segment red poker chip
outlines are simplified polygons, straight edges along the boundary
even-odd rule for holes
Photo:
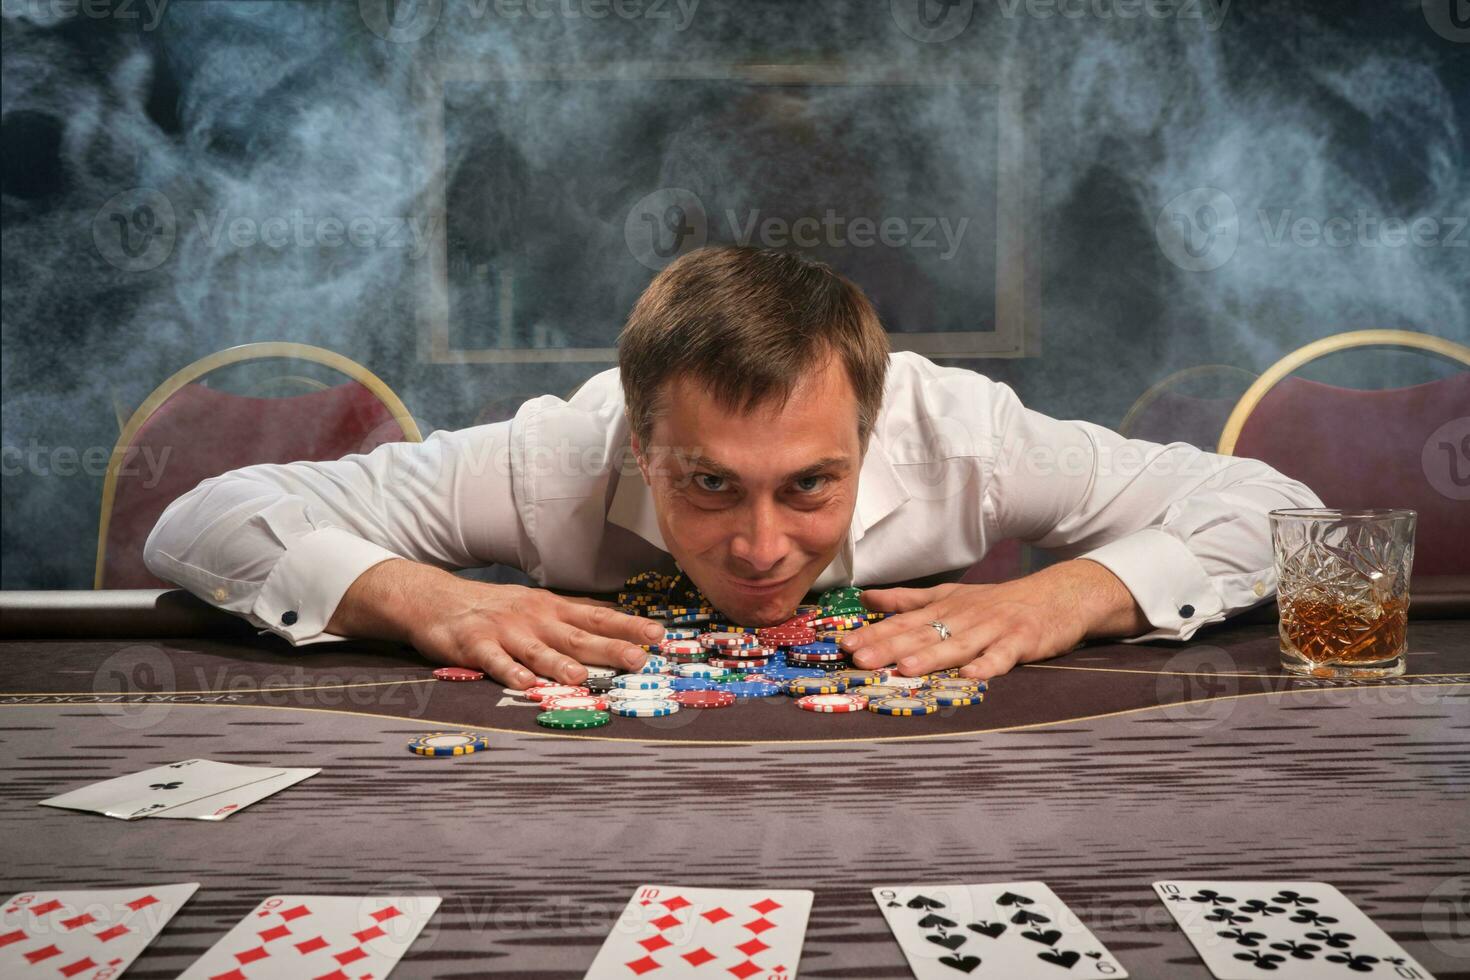
[[[705,708],[716,708],[727,707],[736,703],[736,697],[731,692],[716,690],[677,691],[671,698],[682,707]]]
[[[525,691],[525,696],[534,701],[544,701],[552,698],[586,696],[592,692],[586,687],[567,685],[547,685],[529,689]]]
[[[608,703],[603,697],[595,695],[572,696],[565,695],[543,699],[539,706],[541,711],[582,709],[587,710],[608,710]]]
[[[707,647],[733,648],[738,649],[755,647],[760,644],[755,634],[718,631],[704,634],[700,638],[700,642]]]
[[[816,638],[816,631],[804,626],[777,626],[759,630],[757,634],[762,643],[771,644],[779,646],[794,646],[814,642]]]
[[[485,676],[483,672],[474,669],[458,667],[443,667],[433,671],[433,676],[441,680],[462,682],[483,680]]]
[[[738,670],[747,668],[752,669],[769,666],[769,658],[745,658],[711,657],[706,662],[713,667]]]

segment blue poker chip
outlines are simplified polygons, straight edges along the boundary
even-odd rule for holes
[[[665,640],[697,640],[702,630],[692,627],[672,627],[665,630]]]
[[[675,677],[672,681],[672,691],[699,691],[714,690],[717,685],[712,681],[703,677]]]
[[[819,669],[813,668],[778,666],[768,666],[760,672],[766,676],[784,681],[802,678],[820,677],[825,676],[827,672]]]
[[[670,661],[665,657],[655,654],[650,654],[646,662],[637,672],[641,674],[660,674],[668,668]]]
[[[783,692],[780,684],[762,681],[738,681],[719,685],[719,689],[727,691],[739,699],[777,696]]]
[[[788,652],[794,654],[826,656],[839,655],[843,652],[836,643],[818,641],[811,643],[790,647]]]

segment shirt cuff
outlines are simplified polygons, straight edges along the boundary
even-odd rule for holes
[[[252,614],[271,631],[298,645],[347,639],[324,631],[346,590],[363,573],[380,562],[401,556],[338,527],[324,527],[311,532],[292,542],[276,563],[259,592]]]
[[[1079,556],[1107,567],[1128,588],[1154,630],[1124,641],[1133,642],[1155,639],[1187,640],[1203,625],[1226,619],[1221,598],[1213,587],[1198,558],[1177,538],[1159,529],[1145,528]]]

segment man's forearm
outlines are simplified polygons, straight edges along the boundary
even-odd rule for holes
[[[408,643],[417,624],[414,617],[432,605],[426,601],[432,593],[444,587],[446,578],[457,579],[450,573],[428,565],[404,559],[390,559],[374,565],[361,574],[343,595],[327,626],[327,632],[340,636],[382,639]]]
[[[1121,580],[1104,565],[1085,559],[1074,559],[1051,566],[1036,574],[1035,578],[1044,579],[1057,588],[1070,607],[1078,610],[1080,622],[1084,625],[1084,639],[1136,636],[1150,629],[1151,625],[1131,593]]]

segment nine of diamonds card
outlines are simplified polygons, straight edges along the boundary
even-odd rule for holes
[[[117,977],[137,958],[199,886],[196,882],[113,889],[20,892],[0,908],[0,978],[74,978],[78,980]]]
[[[645,885],[636,890],[586,975],[589,980],[631,980],[641,977],[675,980],[683,978],[716,978],[726,980],[795,980],[814,892],[807,890],[744,890]]]

